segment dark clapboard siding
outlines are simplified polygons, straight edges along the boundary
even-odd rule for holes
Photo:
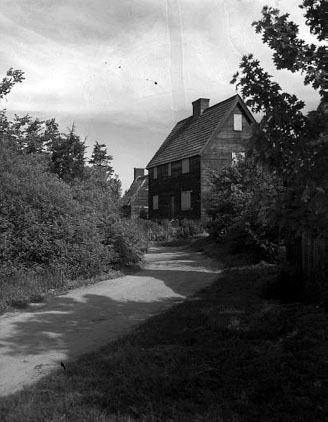
[[[231,165],[231,158],[232,152],[245,152],[247,141],[251,135],[252,123],[238,105],[237,105],[229,116],[227,120],[217,133],[214,133],[212,140],[208,144],[203,151],[201,161],[201,190],[202,198],[208,195],[209,185],[209,174],[211,170],[219,170],[228,165]],[[242,131],[234,131],[233,127],[234,114],[242,114]],[[202,209],[202,217],[205,217],[204,209]]]
[[[149,171],[149,192],[152,192],[149,196],[149,216],[153,219],[169,219],[176,218],[199,219],[201,206],[200,201],[200,156],[190,157],[189,166],[190,172],[182,175],[182,160],[171,162],[171,176],[168,176],[168,164],[164,164],[157,167],[158,171],[158,178],[154,180],[152,167]],[[181,210],[181,191],[191,191],[191,210]],[[153,210],[153,201],[152,197],[156,195],[159,197],[159,210]],[[174,212],[172,209],[172,198],[174,198]]]
[[[159,220],[177,218],[195,219],[206,218],[203,203],[209,188],[208,176],[210,169],[221,169],[225,166],[231,164],[232,152],[238,153],[246,151],[246,143],[251,133],[251,127],[255,120],[238,94],[213,106],[207,108],[209,99],[201,98],[193,102],[193,115],[177,123],[169,135],[155,154],[147,166],[150,175],[149,184],[149,218]],[[181,211],[181,191],[192,191],[191,198],[191,210]],[[243,131],[234,131],[234,114],[242,114]],[[181,166],[181,159],[190,158],[190,172],[182,175]],[[153,210],[153,196],[159,196],[159,210]],[[172,167],[172,175],[168,177],[168,162]],[[158,174],[158,179],[154,180],[153,175],[156,166]],[[174,211],[172,205],[174,197]],[[202,113],[202,106],[205,106]]]

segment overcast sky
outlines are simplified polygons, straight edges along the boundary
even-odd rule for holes
[[[235,89],[229,82],[238,65],[243,54],[253,52],[263,65],[288,92],[296,94],[306,102],[306,111],[318,106],[318,95],[309,87],[303,87],[303,77],[284,71],[276,71],[272,66],[270,49],[262,44],[260,37],[251,26],[252,21],[259,18],[262,7],[267,4],[288,12],[296,23],[300,24],[301,35],[310,40],[297,0],[115,0],[0,0],[0,78],[11,67],[25,71],[26,81],[16,87],[0,107],[21,115],[26,113],[42,119],[55,117],[63,131],[75,122],[78,134],[85,138],[90,152],[95,141],[106,144],[109,153],[114,156],[113,164],[125,190],[133,180],[133,167],[145,167],[176,122],[190,115],[192,110],[191,102],[201,97],[210,98],[210,106],[235,94]]]

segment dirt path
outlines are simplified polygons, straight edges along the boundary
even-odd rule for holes
[[[91,286],[71,291],[67,294],[53,298],[50,302],[35,307],[31,306],[24,312],[6,314],[0,317],[0,396],[9,394],[33,383],[53,369],[59,367],[61,361],[65,362],[82,354],[96,349],[125,333],[142,321],[191,295],[215,280],[220,272],[218,264],[198,253],[187,251],[181,248],[155,247],[146,256],[142,271],[113,280],[103,281]]]

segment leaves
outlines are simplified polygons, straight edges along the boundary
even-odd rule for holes
[[[273,226],[288,227],[293,230],[309,230],[315,232],[328,230],[327,204],[328,180],[328,154],[327,81],[328,67],[326,46],[310,44],[299,38],[298,26],[289,19],[289,14],[280,14],[278,9],[266,6],[262,9],[262,19],[253,23],[256,32],[262,35],[262,39],[273,51],[273,60],[277,69],[286,69],[292,72],[300,71],[305,75],[304,84],[310,84],[318,91],[322,98],[320,107],[307,116],[302,113],[304,102],[298,99],[296,95],[283,92],[281,88],[261,66],[259,61],[251,54],[244,56],[241,61],[239,74],[235,73],[233,81],[241,91],[243,97],[252,111],[264,113],[259,125],[255,129],[251,139],[250,146],[252,156],[274,175],[278,175],[285,187],[279,203],[271,204],[269,223]],[[304,0],[301,6],[305,12],[306,21],[313,33],[317,35],[319,40],[323,39],[324,33],[323,18],[326,12],[327,2],[314,0]]]
[[[111,166],[111,162],[113,158],[112,156],[107,154],[107,149],[105,144],[100,144],[97,142],[95,143],[93,151],[92,156],[89,162],[93,167],[99,170],[103,170],[106,174],[107,177],[111,177],[113,175],[114,171],[113,167]]]
[[[256,32],[262,34],[262,41],[266,44],[274,51],[273,56],[273,61],[277,69],[287,69],[292,72],[300,71],[305,74],[305,84],[312,84],[314,89],[318,89],[321,95],[325,96],[327,85],[327,51],[325,47],[308,44],[303,40],[299,38],[299,33],[298,26],[292,21],[288,20],[289,14],[280,15],[279,10],[271,7],[265,6],[262,10],[262,19],[251,24],[255,27]],[[306,23],[310,26],[311,32],[317,36],[319,41],[323,40],[327,35],[327,25],[325,25],[325,15],[327,12],[327,2],[323,0],[303,0],[301,8],[305,10]]]
[[[4,77],[0,83],[0,100],[5,96],[9,94],[9,93],[13,87],[15,85],[22,82],[25,78],[24,77],[24,72],[20,70],[15,70],[11,67],[7,72],[5,77]]]

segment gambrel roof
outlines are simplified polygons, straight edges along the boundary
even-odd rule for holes
[[[238,94],[213,106],[206,108],[200,116],[191,116],[178,122],[149,163],[148,162],[147,169],[149,168],[201,154],[204,148],[210,140],[213,134],[222,126],[237,104],[241,107],[248,119],[254,122],[254,118],[239,95]]]

